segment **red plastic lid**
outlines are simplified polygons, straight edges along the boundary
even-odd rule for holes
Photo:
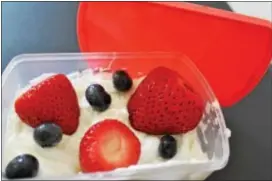
[[[272,24],[267,21],[220,10],[187,3],[172,3],[171,6],[166,6],[161,3],[135,2],[83,2],[79,4],[78,21],[78,38],[81,51],[86,52],[116,51],[119,52],[148,52],[153,51],[176,52],[182,52],[191,58],[208,81],[222,106],[231,106],[249,93],[259,82],[269,66],[272,56]]]

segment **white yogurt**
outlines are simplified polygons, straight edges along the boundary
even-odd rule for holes
[[[116,90],[113,85],[110,73],[103,72],[95,74],[93,74],[91,70],[86,70],[81,73],[77,72],[69,74],[68,77],[71,81],[76,91],[80,107],[80,123],[76,132],[70,136],[64,136],[60,143],[56,147],[50,148],[42,148],[36,144],[33,138],[33,128],[23,123],[12,108],[8,121],[5,146],[4,167],[13,158],[20,154],[27,153],[36,156],[40,163],[40,168],[38,177],[50,177],[75,175],[80,172],[79,159],[79,144],[85,132],[94,124],[107,118],[117,119],[129,127],[139,139],[141,143],[141,154],[138,164],[167,162],[158,155],[159,140],[160,136],[149,135],[135,130],[129,125],[128,114],[126,107],[129,98],[143,78],[140,78],[134,81],[133,87],[128,93],[121,93]],[[195,129],[188,133],[180,135],[174,135],[178,143],[178,151],[173,159],[167,161],[186,161],[193,162],[196,160],[205,162],[209,159],[206,154],[202,152],[199,140]],[[85,91],[88,86],[94,83],[101,84],[112,97],[112,102],[109,108],[103,112],[94,111],[87,102],[85,98]],[[53,74],[46,74],[38,77],[31,81],[30,84],[35,84]],[[26,90],[24,88],[21,92]]]

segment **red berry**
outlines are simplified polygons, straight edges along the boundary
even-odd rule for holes
[[[125,125],[117,120],[108,119],[97,123],[90,128],[85,134],[81,141],[80,146],[80,163],[82,171],[86,172],[109,171],[114,169],[123,167],[127,167],[131,165],[137,164],[140,154],[141,147],[140,143],[138,139],[130,129]]]
[[[196,127],[200,121],[204,110],[204,101],[182,77],[176,72],[164,67],[158,67],[150,72],[138,87],[130,99],[127,106],[129,114],[130,122],[133,128],[139,131],[151,134],[175,134],[188,132]]]
[[[77,96],[75,91],[72,85],[69,80],[65,75],[61,74],[57,74],[48,78],[40,83],[34,86],[29,90],[21,95],[15,102],[15,110],[16,112],[23,122],[34,128],[43,123],[48,122],[54,123],[61,127],[63,133],[69,135],[73,134],[76,130],[78,126],[79,122],[79,117],[80,113]]]

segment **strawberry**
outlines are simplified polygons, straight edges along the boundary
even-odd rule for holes
[[[87,172],[108,171],[118,168],[125,167],[132,165],[137,164],[140,154],[141,147],[140,143],[138,139],[130,129],[125,125],[117,120],[109,119],[97,123],[90,128],[85,134],[81,141],[80,146],[80,151],[79,155],[81,168],[83,172]]]
[[[36,85],[31,87],[28,91],[24,93],[16,100],[15,105],[15,110],[16,112],[23,122],[34,128],[43,123],[48,122],[52,122],[58,125],[62,128],[63,133],[69,135],[73,134],[76,130],[78,126],[79,122],[79,118],[80,112],[76,93],[72,85],[69,80],[65,75],[61,74],[57,74],[48,78]]]
[[[151,71],[141,83],[133,94],[128,102],[127,108],[128,108],[130,123],[134,129],[150,134],[158,135],[161,134],[174,134],[185,133],[195,128],[200,121],[204,110],[204,101],[193,89],[191,85],[187,82],[176,72],[164,67],[158,67]]]

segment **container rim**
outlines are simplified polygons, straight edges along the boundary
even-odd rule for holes
[[[26,62],[33,62],[42,61],[46,58],[46,61],[56,61],[58,60],[63,61],[67,61],[76,59],[81,60],[88,58],[107,58],[114,57],[118,55],[123,57],[126,58],[132,58],[136,56],[140,58],[141,57],[149,58],[160,57],[164,56],[165,57],[172,57],[180,55],[181,55],[185,56],[181,53],[175,52],[159,52],[156,51],[152,52],[101,52],[91,52],[81,53],[77,52],[61,53],[38,53],[20,54],[11,59],[11,60],[8,64],[4,70],[2,74],[2,87],[5,82],[7,78],[7,77],[14,67],[15,67],[19,64]]]

